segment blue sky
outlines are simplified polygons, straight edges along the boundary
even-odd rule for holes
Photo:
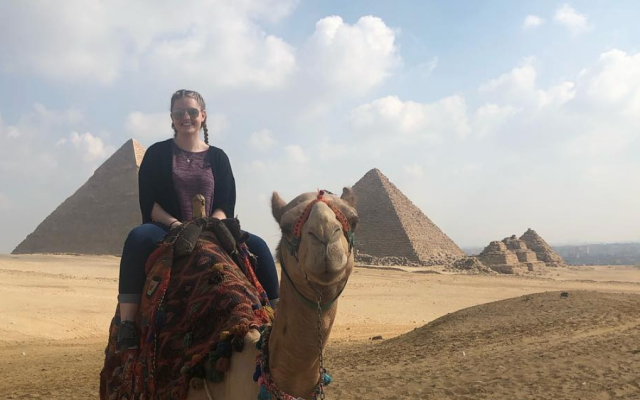
[[[286,198],[321,187],[335,191],[354,182],[376,166],[460,246],[480,246],[533,227],[552,244],[640,240],[640,92],[639,3],[632,1],[600,2],[512,1],[374,1],[214,0],[168,1],[78,0],[56,1],[4,1],[0,5],[0,219],[13,228],[0,232],[0,253],[10,252],[40,222],[89,178],[94,170],[131,136],[146,146],[171,135],[168,107],[171,92],[183,87],[200,91],[207,101],[213,144],[223,148],[230,156],[238,184],[239,198],[237,211],[244,226],[274,244],[279,236],[268,207],[270,193],[276,189]]]

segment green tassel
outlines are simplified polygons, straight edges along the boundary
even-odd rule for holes
[[[271,394],[270,394],[265,386],[261,386],[260,391],[258,396],[258,400],[270,400],[271,398]]]

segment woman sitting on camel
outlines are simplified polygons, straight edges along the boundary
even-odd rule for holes
[[[142,292],[145,281],[145,262],[154,249],[158,241],[170,230],[193,218],[192,199],[196,194],[204,194],[206,215],[221,219],[233,217],[236,198],[235,182],[229,160],[224,151],[208,144],[207,115],[204,99],[196,91],[180,90],[172,94],[170,110],[174,138],[153,144],[145,153],[139,172],[139,199],[143,223],[130,232],[124,244],[120,266],[119,297],[121,323],[118,331],[117,346],[119,350],[134,349],[139,346],[138,331],[134,321],[142,298]],[[251,253],[258,257],[258,265],[255,272],[273,305],[278,300],[278,280],[274,262],[268,247],[262,239],[252,233],[246,243]],[[204,131],[204,142],[200,137],[200,130]]]

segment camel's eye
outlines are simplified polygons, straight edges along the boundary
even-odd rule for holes
[[[357,229],[359,221],[358,216],[354,214],[350,216],[349,221],[351,227],[351,231],[355,231]]]
[[[292,226],[288,225],[283,225],[285,226],[281,226],[281,230],[283,234],[288,235],[292,235],[293,233],[293,231]]]

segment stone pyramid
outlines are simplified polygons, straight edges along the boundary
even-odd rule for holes
[[[130,230],[141,223],[138,198],[138,172],[145,150],[136,140],[130,139],[97,169],[85,184],[59,206],[30,234],[14,249],[13,254],[42,253],[111,254],[120,255],[127,235]]]
[[[445,265],[466,256],[464,252],[394,185],[379,170],[374,168],[368,172],[353,187],[357,199],[356,206],[359,216],[359,226],[356,236],[356,246],[358,257],[361,262],[370,262],[378,264],[393,264]],[[383,262],[386,258],[390,262]]]
[[[546,242],[543,238],[536,233],[536,231],[529,228],[520,238],[521,241],[525,242],[527,246],[530,250],[534,251],[538,259],[550,267],[567,267],[561,256],[556,253]]]

